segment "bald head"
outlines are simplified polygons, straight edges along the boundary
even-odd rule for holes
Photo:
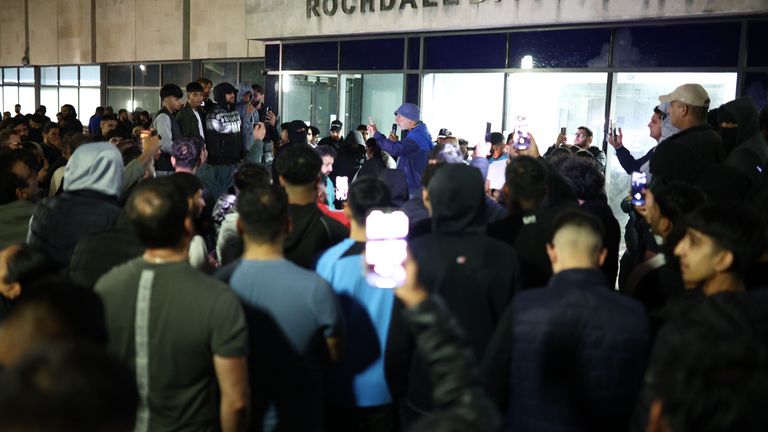
[[[556,221],[553,238],[547,246],[547,250],[553,269],[554,274],[564,270],[573,269],[596,269],[604,262],[607,252],[603,246],[603,227],[599,220],[589,214],[579,211],[565,213]]]

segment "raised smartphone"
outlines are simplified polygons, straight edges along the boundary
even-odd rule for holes
[[[647,178],[646,173],[636,171],[631,173],[631,196],[632,204],[636,206],[643,206],[646,204],[643,192],[647,189]]]
[[[376,209],[370,212],[366,219],[365,269],[367,282],[372,286],[391,289],[402,285],[405,280],[405,263],[407,256],[407,238],[409,226],[409,220],[406,214],[399,210]]]

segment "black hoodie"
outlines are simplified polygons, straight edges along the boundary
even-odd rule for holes
[[[726,158],[725,164],[734,168],[748,177],[753,184],[757,183],[761,174],[765,169],[768,158],[768,145],[759,128],[758,111],[753,101],[747,97],[742,97],[722,105],[717,112],[721,121],[732,120],[739,126],[735,128],[721,128],[720,132],[727,147],[734,147]]]
[[[414,257],[419,265],[419,278],[429,292],[440,294],[467,334],[467,340],[477,358],[481,357],[492,334],[519,283],[516,253],[508,244],[485,236],[485,217],[484,182],[478,169],[462,164],[448,164],[437,171],[429,185],[429,195],[432,208],[432,233],[412,240],[410,246]],[[431,389],[422,365],[418,360],[411,365],[408,389],[408,403],[428,412],[431,408]]]
[[[239,113],[235,110],[234,105],[229,106],[226,101],[226,94],[232,92],[236,95],[237,91],[230,83],[220,83],[214,87],[214,96],[217,102],[214,108],[210,110],[206,118],[206,125],[205,136],[208,153],[207,162],[212,165],[228,165],[237,164],[244,156],[244,150],[241,132],[241,121]]]

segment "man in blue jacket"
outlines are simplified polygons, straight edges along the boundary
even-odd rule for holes
[[[429,152],[433,146],[432,138],[426,126],[421,120],[420,109],[417,105],[410,103],[404,103],[395,112],[395,122],[402,131],[408,131],[406,137],[398,141],[396,135],[392,134],[388,138],[378,131],[376,124],[372,123],[369,126],[369,131],[381,149],[398,159],[396,167],[404,173],[409,188],[409,195],[413,196],[420,193],[421,186],[421,176],[427,164]]]

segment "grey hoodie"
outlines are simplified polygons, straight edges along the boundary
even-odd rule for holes
[[[123,161],[120,153],[114,145],[106,142],[98,142],[80,146],[73,154],[66,166],[63,185],[64,192],[70,191],[89,190],[116,197],[120,195],[123,179]]]

